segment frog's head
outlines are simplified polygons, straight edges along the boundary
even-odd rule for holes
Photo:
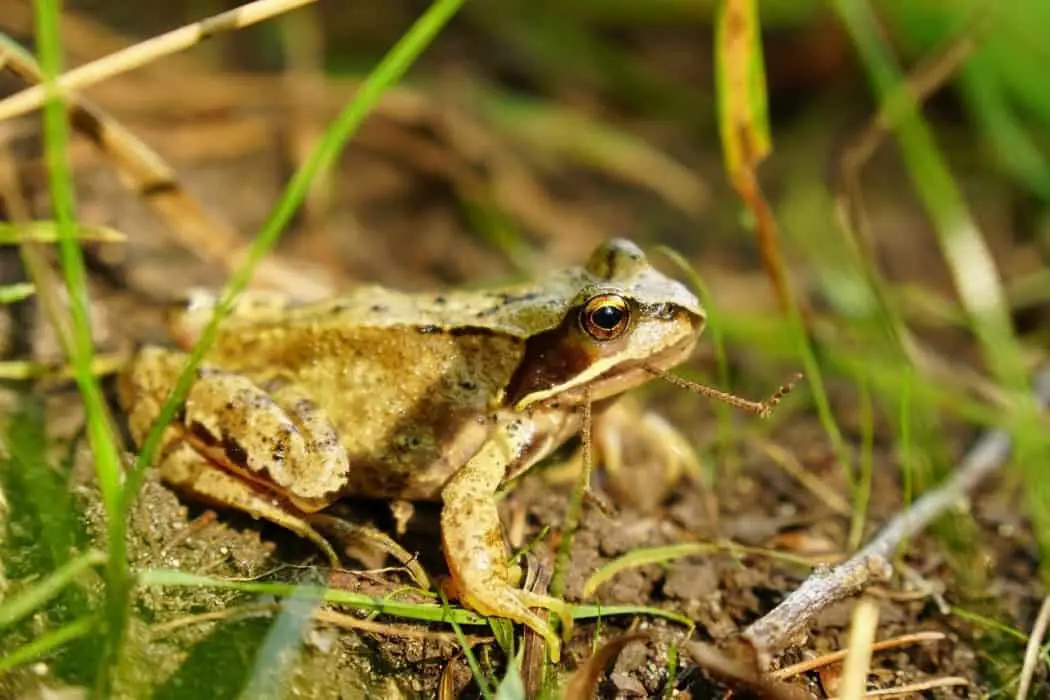
[[[535,404],[551,401],[569,404],[578,403],[587,395],[595,401],[616,395],[643,383],[652,377],[646,366],[667,370],[685,360],[690,354],[704,326],[705,313],[698,300],[685,286],[655,270],[637,246],[627,240],[614,239],[596,249],[584,267],[566,272],[576,288],[567,311],[562,313],[557,324],[537,331],[527,339],[524,356],[508,387],[507,401],[519,410]]]

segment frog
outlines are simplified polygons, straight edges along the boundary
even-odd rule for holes
[[[572,630],[571,606],[560,598],[519,587],[520,572],[508,554],[497,507],[497,491],[580,433],[588,409],[600,431],[601,417],[621,395],[688,359],[707,321],[698,297],[682,283],[659,271],[636,243],[616,237],[599,245],[583,264],[550,271],[531,282],[433,293],[400,291],[366,284],[330,299],[301,303],[279,293],[248,292],[235,301],[198,367],[185,401],[165,430],[155,463],[163,482],[189,497],[271,521],[317,543],[336,567],[340,560],[323,532],[339,534],[338,520],[324,512],[345,497],[440,502],[440,537],[451,589],[467,609],[526,625],[544,638],[553,661],[559,658],[561,640],[543,610],[558,616],[565,636]],[[117,392],[133,441],[142,445],[217,303],[215,296],[198,292],[170,320],[176,348],[145,344],[118,378]]]

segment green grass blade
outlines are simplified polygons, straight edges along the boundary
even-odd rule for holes
[[[175,587],[209,587],[279,597],[296,595],[317,596],[318,600],[416,621],[465,625],[487,625],[489,621],[486,617],[461,608],[433,603],[402,602],[333,588],[303,586],[289,583],[235,580],[228,580],[174,570],[150,569],[138,573],[138,584],[144,586]],[[571,605],[573,619],[588,619],[618,615],[651,615],[674,621],[692,628],[692,622],[686,617],[674,612],[652,607],[631,605]],[[694,545],[688,545],[693,551],[680,553],[680,557],[697,553]],[[719,551],[733,551],[727,546],[711,546]],[[798,559],[784,556],[792,561]],[[668,558],[665,553],[661,561]]]
[[[1015,336],[1003,286],[992,256],[949,168],[902,77],[877,25],[874,13],[866,0],[834,0],[833,4],[859,54],[877,94],[883,99],[910,179],[934,227],[941,248],[973,330],[979,341],[985,363],[1003,386],[1015,396],[1017,409],[1010,435],[1015,439],[1014,461],[1023,467],[1027,486],[1026,491],[1035,536],[1042,552],[1041,570],[1044,580],[1050,581],[1050,488],[1050,481],[1045,478],[1043,466],[1050,460],[1050,446],[1043,438],[1043,422],[1030,391],[1021,348]]]
[[[33,661],[75,640],[90,634],[100,621],[97,615],[92,614],[81,617],[59,628],[41,635],[32,641],[0,659],[0,674]]]
[[[69,309],[73,334],[68,350],[76,381],[85,407],[87,436],[107,518],[107,602],[106,607],[107,643],[106,666],[117,657],[125,628],[129,583],[123,513],[121,507],[122,471],[117,447],[100,387],[92,371],[94,352],[89,312],[85,265],[77,237],[74,195],[68,149],[69,129],[66,106],[55,89],[55,81],[61,70],[63,48],[60,33],[60,2],[56,0],[34,0],[36,35],[40,63],[49,95],[44,107],[44,143],[51,200],[58,231],[59,258],[69,297]],[[97,692],[105,696],[110,682],[108,668],[102,667],[98,676]]]
[[[43,363],[21,360],[0,362],[0,380],[23,381],[41,379],[72,379],[75,375],[75,369],[68,364],[60,363]],[[99,376],[114,373],[127,363],[126,355],[98,355],[93,359],[90,370],[94,376]]]
[[[650,606],[638,605],[579,605],[573,604],[572,609],[573,620],[598,619],[615,616],[632,616],[643,615],[665,619],[678,623],[691,630],[696,626],[687,616],[667,610]]]
[[[285,597],[299,593],[303,595],[316,595],[318,599],[330,603],[336,603],[359,609],[425,622],[446,622],[453,620],[460,625],[488,625],[487,619],[475,613],[452,607],[445,608],[439,604],[427,603],[408,603],[355,593],[350,591],[320,587],[309,587],[277,582],[226,580],[174,570],[152,569],[138,573],[138,584],[148,586],[175,587],[210,587],[266,595]]]
[[[765,75],[757,0],[722,0],[718,5],[715,34],[715,68],[719,127],[726,171],[732,180],[741,170],[750,168],[767,155],[771,148]]]
[[[1050,199],[1050,164],[1036,141],[1026,129],[1022,117],[1015,112],[995,74],[983,62],[966,66],[962,74],[962,86],[974,115],[978,119],[994,145],[1001,167],[1045,201]]]
[[[2,441],[8,454],[0,460],[0,483],[12,507],[8,516],[10,533],[10,552],[5,553],[5,563],[10,571],[20,571],[19,575],[27,577],[50,573],[68,563],[75,552],[82,548],[86,539],[78,519],[68,484],[68,475],[62,470],[56,469],[49,454],[43,405],[37,398],[25,398],[8,418],[8,424],[2,436]]]
[[[35,292],[35,286],[31,283],[18,283],[0,287],[0,305],[5,304],[11,304],[23,300],[32,296]]]
[[[60,593],[64,588],[74,582],[89,569],[104,564],[107,559],[103,553],[91,550],[71,560],[41,581],[30,586],[13,597],[0,604],[0,630],[9,627],[33,612],[41,608]]]
[[[449,616],[449,620],[469,666],[473,677],[483,696],[487,700],[492,700],[493,696],[489,680],[482,671],[479,663],[460,626],[453,616]],[[439,590],[443,608],[450,609],[445,593]],[[513,659],[509,665],[514,666]]]
[[[715,554],[752,555],[769,557],[801,566],[811,567],[813,563],[807,559],[789,554],[726,542],[722,543],[710,542],[694,542],[681,544],[635,549],[605,564],[592,574],[585,583],[583,595],[588,598],[604,583],[617,574],[627,569],[652,564],[662,564],[687,556],[706,556]]]
[[[972,324],[984,347],[988,364],[1010,387],[1026,387],[1028,382],[1019,358],[1000,280],[989,251],[943,158],[909,91],[903,87],[903,80],[889,50],[881,40],[872,11],[866,0],[834,0],[834,5],[858,51],[878,95],[885,100],[911,181],[931,218],[963,303],[971,317]]]
[[[526,692],[520,670],[514,661],[510,660],[507,665],[505,674],[496,691],[495,700],[526,700]]]
[[[149,434],[129,475],[123,507],[128,507],[137,493],[145,469],[151,462],[160,444],[163,431],[184,399],[195,375],[195,369],[216,339],[219,323],[229,312],[235,298],[246,286],[256,265],[273,247],[305,199],[315,178],[333,165],[345,144],[354,134],[388,88],[397,82],[462,5],[463,0],[436,0],[401,38],[372,72],[357,93],[327,129],[317,146],[308,156],[294,175],[260,231],[249,248],[244,263],[237,269],[224,289],[212,319],[203,330],[172,393],[163,405],[156,423]]]
[[[675,696],[678,668],[678,646],[676,642],[672,641],[668,646],[666,679],[662,696],[662,700],[670,700]]]

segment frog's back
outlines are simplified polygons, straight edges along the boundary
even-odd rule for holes
[[[222,332],[207,360],[230,371],[243,373],[269,392],[285,387],[311,400],[336,427],[352,465],[347,494],[377,497],[433,498],[442,484],[470,453],[487,433],[487,415],[518,365],[523,352],[523,340],[481,327],[442,327],[436,324],[370,324],[334,311],[328,306],[299,309],[279,320],[232,324]]]

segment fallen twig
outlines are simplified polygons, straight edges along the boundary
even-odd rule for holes
[[[864,698],[877,698],[906,697],[913,696],[932,689],[970,685],[968,679],[956,676],[949,676],[894,687],[870,691],[865,694]],[[837,697],[833,697],[828,700],[841,700]]]
[[[832,652],[785,667],[768,674],[770,678],[777,680],[786,680],[795,676],[841,661],[846,657],[848,649]],[[908,634],[874,643],[872,647],[872,652],[877,652],[892,649],[897,649],[907,645],[933,641],[942,641],[947,637],[944,633],[933,631]]]
[[[952,475],[942,486],[927,493],[913,503],[911,507],[892,518],[872,541],[847,561],[831,569],[820,568],[773,610],[749,626],[742,635],[754,648],[760,667],[768,668],[774,654],[804,639],[810,622],[828,606],[859,592],[871,583],[887,581],[893,572],[892,557],[901,543],[919,533],[951,507],[963,500],[984,479],[1006,462],[1011,450],[1011,438],[1005,430],[993,430],[982,436],[966,455]],[[1039,370],[1033,381],[1035,398],[1043,408],[1050,404],[1050,365]]]

